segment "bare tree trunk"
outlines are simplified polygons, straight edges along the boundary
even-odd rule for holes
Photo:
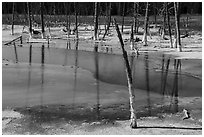
[[[171,32],[171,28],[170,17],[168,9],[168,2],[166,8],[167,19],[168,27],[169,35],[170,43],[170,47],[173,48],[172,36]]]
[[[98,32],[98,2],[95,2],[95,8],[94,21],[94,40],[97,40],[98,38],[98,34],[97,36]]]
[[[157,25],[157,8],[156,10],[157,6],[157,3],[155,1],[154,6],[154,20],[155,28]]]
[[[148,7],[149,3],[147,1],[146,8],[145,18],[144,29],[144,33],[142,42],[144,43],[144,46],[147,46],[147,36],[148,22],[148,9],[149,5]]]
[[[125,5],[126,3],[124,1],[123,5],[122,18],[122,25],[121,32],[123,33],[124,26],[124,22],[125,10]]]
[[[131,50],[134,50],[134,32],[133,25],[131,25],[131,31],[130,40],[131,46]]]
[[[43,10],[43,5],[44,7],[43,2],[40,2],[41,16],[41,21],[42,35],[43,40],[45,38],[45,34],[44,23],[44,17],[43,13],[44,15]]]
[[[106,34],[108,33],[110,27],[111,21],[111,2],[109,3],[108,12],[108,22],[107,27],[102,39],[104,39]]]
[[[138,17],[139,11],[139,3],[138,1],[136,5],[137,15],[136,13],[137,22],[136,33],[138,33],[139,25],[139,21]]]
[[[128,85],[129,94],[130,102],[130,110],[131,114],[130,121],[130,126],[133,128],[137,128],[137,122],[136,111],[135,106],[136,108],[135,99],[134,91],[133,87],[133,83],[131,71],[128,59],[128,56],[126,50],[125,52],[123,40],[121,34],[119,30],[119,28],[115,19],[114,20],[115,26],[117,33],[121,46],[123,54],[124,61],[126,66],[126,70]]]
[[[15,10],[15,3],[13,1],[12,14],[12,26],[11,35],[14,35],[14,22]]]
[[[121,2],[118,2],[118,6],[117,11],[118,9],[117,13],[120,17],[121,13]]]
[[[179,48],[179,51],[182,52],[181,44],[180,33],[180,28],[179,23],[180,25],[179,20],[180,20],[179,11],[179,2],[174,2],[175,17],[175,21],[176,31],[176,43]]]
[[[65,5],[66,11],[66,23],[67,37],[67,46],[68,48],[68,43],[70,32],[70,3],[66,3]]]
[[[138,28],[137,30],[138,26],[138,2],[134,2],[134,33],[137,33],[138,32]]]
[[[166,18],[166,9],[165,11],[167,4],[168,3],[164,2],[163,7],[164,7],[163,14],[163,22],[162,35],[161,34],[162,39],[165,39],[165,32]]]
[[[29,23],[29,27],[30,39],[32,36],[32,25],[31,12],[31,6],[29,2],[27,2],[27,4],[28,16],[29,20],[28,18]]]
[[[75,36],[77,40],[78,38],[78,7],[77,2],[74,3],[75,13]]]

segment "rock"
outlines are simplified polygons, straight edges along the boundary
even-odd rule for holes
[[[23,116],[21,114],[12,110],[4,110],[2,113],[2,118],[20,118]]]
[[[94,122],[90,123],[90,125],[98,125],[102,123],[100,122]]]
[[[6,120],[2,120],[2,128],[3,128],[13,120],[11,119],[4,119]]]
[[[190,113],[188,110],[184,109],[183,110],[184,115],[183,120],[191,118]]]

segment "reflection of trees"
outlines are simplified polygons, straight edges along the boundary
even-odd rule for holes
[[[26,99],[25,103],[27,104],[25,104],[27,107],[28,103],[29,97],[28,99],[30,90],[31,77],[31,74],[32,70],[31,66],[28,66],[28,79],[27,86]]]
[[[69,38],[69,36],[67,40],[67,45],[66,49],[71,49],[71,44]],[[69,32],[68,31],[68,33],[69,33]]]
[[[98,52],[98,43],[95,42],[94,47],[94,52]]]
[[[74,84],[73,97],[73,106],[74,108],[75,100],[76,93],[77,81],[77,75],[78,61],[78,39],[75,44],[75,61],[74,74]]]
[[[18,63],[18,59],[17,50],[15,42],[14,43],[14,51],[15,55],[16,63]]]
[[[43,99],[44,85],[44,65],[42,63],[41,68],[41,99],[40,97],[41,107],[43,104]]]
[[[64,64],[63,64],[65,66],[67,65],[68,50],[65,50],[65,60],[64,60]],[[71,44],[70,41],[67,44],[69,43],[69,48],[67,47],[67,49],[71,49]],[[78,47],[78,45],[76,47]],[[68,45],[67,45],[68,46]]]
[[[180,64],[181,66],[181,60],[180,59],[176,60],[176,58],[174,61],[175,65],[174,69],[175,71],[175,75],[173,83],[173,87],[171,97],[171,105],[173,105],[174,112],[178,112],[178,69]]]
[[[162,72],[161,76],[162,74],[161,79],[161,92],[163,96],[164,97],[166,90],[167,78],[169,69],[170,59],[171,58],[168,58],[166,66],[166,70],[165,68],[164,65],[165,60],[163,55],[162,66]],[[164,68],[165,70],[165,71],[164,73]]]
[[[98,53],[96,50],[95,55],[95,71],[96,83],[97,97],[97,109],[96,107],[97,115],[97,119],[100,120],[100,98],[99,83],[99,62],[98,57]]]
[[[40,100],[40,104],[41,108],[40,109],[40,114],[42,118],[43,116],[43,110],[42,112],[43,108],[43,100],[44,86],[44,45],[42,45],[42,58],[41,71],[41,87]]]
[[[149,62],[148,57],[148,53],[146,53],[144,57],[145,57],[145,63],[146,77],[146,85],[147,95],[147,99],[148,107],[149,115],[151,115],[151,108],[150,103],[151,105],[150,98],[150,93],[149,80],[149,65],[148,60]]]
[[[165,58],[163,53],[162,58],[162,67],[161,72],[162,70],[161,75],[161,93],[163,93],[163,78],[164,68],[164,64]]]
[[[41,50],[41,106],[43,103],[43,98],[44,84],[44,57],[45,53],[44,55],[45,50],[44,49],[44,45],[42,45]]]
[[[30,44],[29,53],[29,63],[31,66],[32,60],[32,44]]]
[[[41,63],[44,64],[44,54],[45,50],[44,49],[44,45],[42,45],[41,50]]]

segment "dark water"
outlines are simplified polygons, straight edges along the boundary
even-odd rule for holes
[[[19,65],[3,67],[2,73],[3,103],[3,107],[12,106],[19,106],[24,105],[26,101],[31,105],[48,104],[69,104],[74,102],[83,103],[91,103],[95,102],[98,106],[102,102],[113,102],[128,101],[128,92],[126,92],[127,79],[126,77],[124,61],[122,55],[117,55],[83,51],[75,50],[57,49],[44,47],[40,48],[31,47],[29,48],[23,48],[17,47],[16,51],[13,47],[2,47],[2,58],[19,62],[30,64],[23,67]],[[132,71],[134,87],[138,93],[138,101],[144,99],[146,103],[150,103],[151,99],[154,100],[154,96],[160,96],[167,95],[177,97],[187,97],[202,96],[202,80],[197,75],[197,74],[201,75],[201,60],[178,60],[166,55],[159,53],[143,53],[142,55],[129,57],[129,61]],[[74,66],[72,67],[64,67],[62,66]],[[87,74],[86,70],[91,73]],[[51,67],[46,66],[51,64]],[[116,84],[114,86],[109,84]]]

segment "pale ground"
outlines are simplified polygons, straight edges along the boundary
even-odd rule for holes
[[[37,123],[28,115],[22,114],[17,111],[13,111],[13,109],[9,109],[3,110],[2,115],[2,133],[5,134],[71,134],[97,134],[104,135],[102,134],[114,135],[116,134],[135,135],[139,134],[144,135],[151,135],[155,134],[162,135],[201,135],[202,133],[202,97],[191,97],[187,98],[179,98],[179,106],[183,108],[190,108],[192,118],[186,120],[182,120],[183,115],[184,115],[182,111],[172,114],[173,113],[168,114],[164,113],[159,116],[145,117],[140,117],[138,120],[138,127],[140,128],[134,129],[129,128],[129,120],[121,120],[109,121],[103,120],[89,123],[85,122],[79,124],[72,122],[67,122],[62,119],[48,123]],[[202,35],[198,32],[194,32],[190,37],[182,39],[183,52],[178,52],[177,49],[173,49],[169,48],[169,40],[163,40],[158,36],[152,36],[152,40],[149,36],[148,39],[148,44],[151,46],[143,47],[141,42],[138,42],[139,52],[163,51],[165,54],[169,54],[174,55],[178,58],[202,59]],[[15,33],[17,33],[13,36],[10,35],[10,26],[4,25],[2,27],[3,30],[2,35],[2,44],[13,39],[22,34],[22,26],[16,26]],[[114,50],[119,54],[121,54],[121,49],[118,47],[119,45],[118,39],[115,31],[113,29],[111,34],[105,42],[105,45],[111,45]],[[52,28],[52,34],[55,39],[52,39],[52,43],[55,43],[50,45],[57,48],[56,42],[61,38],[65,39],[65,40],[59,40],[66,43],[66,38],[65,32],[60,31],[60,28]],[[89,40],[92,36],[92,32],[89,31],[80,36],[81,39]],[[129,43],[127,41],[126,45],[126,49],[130,55],[131,51],[130,50]],[[23,37],[24,41],[28,39],[28,34],[23,32]],[[87,50],[93,51],[93,46],[91,45],[86,47],[86,51]],[[129,34],[123,34],[123,39],[129,39]],[[142,35],[137,36],[142,40]],[[22,46],[29,46],[26,44]],[[82,30],[83,28],[79,28]],[[125,31],[129,31],[128,29]],[[70,37],[74,37],[73,35]]]

